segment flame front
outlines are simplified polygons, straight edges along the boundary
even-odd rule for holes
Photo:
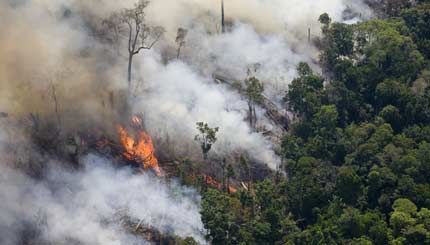
[[[207,185],[208,185],[214,188],[221,190],[223,189],[223,185],[217,181],[212,177],[208,175],[204,174],[203,173],[203,178]],[[232,193],[236,193],[237,191],[237,189],[230,185],[225,184],[224,188],[225,187],[228,188],[229,192]]]
[[[151,136],[143,130],[138,130],[138,139],[136,143],[134,137],[130,136],[127,131],[123,126],[119,125],[117,127],[121,145],[124,147],[125,151],[123,155],[126,159],[137,162],[143,165],[144,169],[153,169],[157,176],[162,176],[161,171],[158,164],[158,161],[155,155],[155,148],[154,148]]]

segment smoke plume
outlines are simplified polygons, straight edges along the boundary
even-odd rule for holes
[[[312,40],[320,35],[318,16],[326,11],[333,20],[351,23],[372,17],[372,11],[360,0],[225,0],[225,11],[228,24],[227,32],[220,33],[220,0],[152,0],[148,8],[147,19],[149,24],[166,28],[164,39],[153,48],[136,57],[133,69],[133,96],[127,99],[126,54],[124,47],[115,47],[103,37],[103,22],[112,12],[132,7],[136,0],[117,1],[113,0],[2,0],[0,4],[0,112],[7,112],[8,118],[0,118],[0,206],[0,244],[19,244],[27,225],[39,227],[30,236],[37,236],[40,240],[59,243],[108,244],[140,244],[146,242],[127,233],[116,218],[122,214],[163,231],[183,237],[191,236],[203,244],[202,227],[199,215],[199,197],[191,190],[153,177],[147,174],[137,175],[127,168],[119,169],[112,167],[111,160],[95,155],[87,155],[78,160],[83,169],[72,170],[54,156],[43,153],[31,143],[24,126],[29,115],[51,121],[46,127],[62,136],[75,133],[84,128],[97,128],[113,138],[115,123],[127,120],[124,116],[128,110],[143,115],[147,131],[159,141],[169,141],[173,157],[188,156],[201,161],[200,148],[193,140],[196,133],[195,122],[205,121],[212,127],[219,127],[218,140],[210,154],[225,156],[235,153],[246,153],[256,162],[276,169],[280,161],[271,142],[260,133],[253,131],[247,123],[247,101],[228,86],[213,83],[213,74],[221,75],[235,82],[241,82],[252,74],[264,83],[266,96],[279,106],[280,110],[284,107],[282,99],[296,73],[295,68],[299,62],[306,61],[318,72],[318,52]],[[175,39],[178,27],[188,30],[183,49],[177,60]],[[270,130],[273,126],[264,116],[264,109],[258,108],[259,127]],[[36,178],[23,169],[37,169],[41,162],[43,166],[43,178]]]
[[[274,168],[279,162],[269,142],[261,135],[252,132],[246,122],[246,105],[243,99],[224,87],[211,85],[212,74],[219,74],[229,77],[233,80],[242,81],[249,75],[249,71],[264,83],[266,95],[282,108],[282,98],[295,74],[295,67],[299,61],[306,61],[318,69],[315,63],[317,52],[311,43],[306,42],[309,27],[313,37],[319,35],[318,15],[327,11],[335,21],[353,21],[360,17],[367,18],[372,14],[364,4],[348,0],[302,1],[291,1],[233,0],[225,2],[226,16],[232,24],[229,33],[219,34],[220,5],[219,1],[161,0],[150,2],[147,19],[151,24],[163,26],[166,30],[165,39],[153,50],[144,53],[138,58],[139,68],[135,70],[135,87],[142,81],[143,90],[132,104],[134,113],[143,113],[151,134],[169,135],[175,145],[190,145],[190,149],[195,151],[198,146],[192,142],[195,132],[194,126],[197,121],[206,121],[211,125],[221,127],[220,139],[215,149],[224,154],[241,149],[247,152],[256,160]],[[116,111],[108,106],[113,100],[117,103],[122,100],[121,91],[125,89],[125,58],[117,55],[117,50],[99,40],[96,31],[103,19],[113,12],[125,7],[132,7],[135,1],[115,1],[105,0],[91,1],[69,0],[57,1],[23,0],[0,2],[2,20],[0,28],[3,34],[0,39],[1,109],[20,116],[29,112],[52,115],[57,114],[64,130],[79,128],[82,123],[92,124],[95,120],[100,126],[119,119]],[[189,30],[181,61],[166,62],[175,48],[174,37],[179,26]],[[259,125],[270,129],[273,125],[262,119]]]
[[[109,159],[90,154],[82,157],[80,164],[84,167],[80,170],[74,170],[67,168],[59,160],[38,155],[46,161],[43,180],[32,178],[20,171],[24,159],[18,164],[12,164],[8,161],[6,156],[28,152],[31,146],[21,141],[18,145],[14,145],[16,152],[8,152],[7,144],[11,144],[8,133],[2,131],[0,135],[1,154],[0,175],[0,196],[2,200],[0,207],[0,243],[6,245],[21,244],[27,235],[34,241],[59,244],[138,244],[147,243],[140,237],[130,235],[123,223],[122,218],[127,217],[136,224],[147,225],[163,233],[186,237],[190,236],[199,242],[204,243],[202,234],[203,230],[199,212],[199,196],[192,190],[147,174],[136,174],[129,168],[114,168]],[[33,233],[27,234],[29,227],[33,229]],[[130,229],[136,229],[134,224]]]

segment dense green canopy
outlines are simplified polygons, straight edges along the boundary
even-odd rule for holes
[[[383,6],[387,17],[350,25],[332,22],[330,16],[323,14],[320,18],[323,36],[316,42],[321,51],[320,61],[323,68],[323,75],[318,75],[305,63],[299,63],[297,77],[291,83],[285,98],[288,109],[296,115],[291,131],[282,138],[280,154],[283,159],[282,169],[288,176],[255,183],[232,194],[212,189],[204,191],[202,205],[202,220],[208,232],[206,237],[216,244],[430,244],[430,59],[430,1],[418,1],[414,5],[407,1],[392,1]],[[241,181],[248,181],[250,175],[246,175]]]

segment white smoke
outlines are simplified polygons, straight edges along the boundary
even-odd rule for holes
[[[266,95],[282,108],[282,100],[289,83],[295,76],[295,68],[298,62],[306,61],[316,68],[317,50],[312,44],[307,42],[307,32],[310,27],[312,37],[319,36],[318,15],[327,11],[335,21],[343,21],[346,12],[355,13],[348,18],[369,17],[371,12],[361,1],[343,0],[296,0],[292,1],[276,0],[225,0],[226,18],[234,23],[231,31],[220,35],[220,1],[208,0],[156,0],[150,2],[147,19],[153,24],[163,26],[167,32],[164,40],[154,50],[142,54],[134,60],[141,61],[141,72],[135,69],[135,77],[143,81],[143,87],[150,87],[151,91],[145,91],[134,106],[134,112],[144,113],[151,134],[169,135],[174,144],[190,146],[183,151],[198,151],[198,147],[193,141],[196,121],[206,121],[212,126],[220,127],[220,139],[214,149],[225,154],[237,150],[245,150],[255,159],[274,168],[279,162],[269,142],[261,135],[252,132],[246,122],[246,105],[243,99],[223,87],[211,85],[212,73],[223,75],[242,82],[250,67],[259,67],[253,74],[264,83]],[[125,87],[126,62],[121,56],[113,57],[114,50],[108,50],[97,42],[92,29],[112,12],[125,7],[132,7],[136,0],[117,1],[107,0],[84,1],[80,0],[49,1],[45,0],[22,0],[0,3],[5,20],[0,26],[7,34],[0,38],[2,57],[0,71],[4,71],[1,80],[4,109],[23,113],[53,109],[52,100],[45,100],[50,96],[42,95],[45,101],[39,101],[37,93],[47,93],[52,86],[56,86],[60,111],[69,112],[71,117],[63,120],[71,128],[75,122],[74,114],[81,113],[87,118],[109,119],[112,113],[107,106],[109,93]],[[182,56],[182,62],[178,61],[165,65],[166,54],[175,49],[174,39],[179,26],[189,30]],[[271,128],[264,120],[260,120],[260,125]],[[34,29],[32,23],[36,18],[39,23]],[[52,74],[66,74],[53,79]],[[163,62],[157,57],[161,54],[165,57]],[[44,61],[43,66],[39,66],[40,60]],[[264,111],[259,110],[260,119]]]
[[[174,144],[178,146],[178,151],[187,151],[187,145],[193,144],[193,138],[197,134],[196,123],[201,121],[208,122],[211,127],[220,127],[219,137],[214,150],[219,153],[227,154],[234,151],[245,150],[260,162],[266,163],[271,167],[275,168],[279,160],[272,151],[270,143],[260,134],[253,132],[245,121],[247,104],[236,93],[225,88],[217,86],[213,81],[197,74],[191,67],[180,61],[172,62],[164,66],[155,52],[150,52],[144,57],[143,72],[145,76],[145,84],[147,92],[134,102],[136,112],[144,112],[145,125],[149,131],[156,135],[161,132],[160,137],[167,135],[173,138]],[[196,150],[198,146],[193,145]]]
[[[246,122],[247,106],[244,100],[226,87],[214,85],[212,75],[216,74],[229,78],[233,81],[243,81],[250,72],[265,84],[265,94],[282,108],[282,100],[290,82],[296,75],[296,67],[299,62],[307,62],[318,71],[316,62],[318,55],[317,49],[308,40],[308,28],[311,28],[313,38],[319,35],[320,25],[317,20],[320,14],[328,12],[334,21],[345,21],[344,14],[347,10],[351,13],[355,13],[354,18],[367,18],[372,14],[365,5],[356,1],[339,0],[321,1],[264,1],[260,0],[246,1],[239,0],[225,1],[226,16],[234,22],[229,32],[219,33],[220,15],[220,1],[193,1],[189,0],[177,1],[163,0],[151,2],[149,10],[151,22],[167,28],[166,43],[155,50],[143,54],[141,60],[142,66],[140,75],[144,81],[145,91],[134,104],[134,112],[144,112],[146,125],[152,134],[169,135],[173,142],[184,150],[193,147],[184,147],[192,144],[193,138],[196,133],[195,126],[196,121],[206,121],[211,126],[220,128],[219,140],[215,145],[215,151],[225,154],[229,152],[244,151],[257,161],[266,164],[273,169],[279,166],[280,160],[274,153],[273,146],[261,135],[253,132]],[[181,61],[173,60],[164,65],[159,56],[167,47],[174,47],[175,30],[179,27],[188,29],[185,46],[182,51]],[[265,111],[259,111],[260,123],[266,128],[272,128],[261,117]]]
[[[319,29],[318,18],[322,13],[326,12],[336,21],[342,21],[344,18],[344,11],[348,9],[355,13],[363,18],[367,18],[372,15],[372,11],[360,0],[270,0],[224,0],[226,18],[248,23],[254,26],[260,31],[266,33],[279,33],[286,30],[292,35],[297,36],[298,32],[303,38],[307,38],[307,28],[309,27],[316,31]],[[188,26],[195,24],[196,19],[206,15],[210,15],[216,18],[211,23],[214,29],[219,25],[221,4],[221,0],[154,0],[151,2],[149,19],[166,27],[168,31],[176,31],[177,25]],[[122,4],[132,6],[133,0],[122,1]]]
[[[265,35],[259,34],[251,25],[238,22],[233,26],[233,31],[220,35],[204,35],[203,31],[191,32],[189,39],[190,45],[184,48],[185,54],[184,59],[193,66],[198,67],[199,71],[209,77],[212,74],[222,75],[238,81],[243,81],[248,75],[249,71],[264,83],[265,87],[265,94],[270,98],[276,102],[281,102],[290,82],[296,74],[296,67],[299,62],[304,61],[312,65],[314,61],[311,55],[295,51],[287,38],[280,34],[267,34]],[[309,43],[308,46],[312,51],[315,48]]]
[[[253,73],[265,84],[265,94],[279,104],[295,74],[295,65],[304,60],[317,69],[318,50],[307,41],[309,28],[312,38],[320,35],[319,15],[326,12],[336,21],[354,22],[371,16],[371,11],[359,0],[225,0],[226,18],[234,23],[229,32],[220,35],[220,0],[152,0],[147,17],[151,24],[163,26],[167,32],[164,40],[153,50],[145,52],[136,59],[135,77],[143,81],[144,91],[132,101],[134,112],[144,114],[145,124],[152,135],[162,137],[168,136],[179,153],[184,155],[200,151],[194,140],[196,121],[206,121],[213,127],[220,127],[219,138],[213,149],[219,155],[243,150],[256,160],[273,168],[280,164],[272,145],[261,134],[253,132],[246,123],[247,109],[246,101],[228,87],[213,84],[212,74],[216,73],[241,81],[247,76],[248,69],[259,63],[259,69]],[[126,233],[116,217],[124,213],[137,221],[183,237],[190,236],[203,243],[198,196],[192,191],[147,175],[136,175],[129,169],[116,169],[110,166],[110,160],[91,155],[80,160],[85,169],[71,171],[51,166],[44,180],[36,181],[10,166],[9,161],[14,157],[32,165],[32,157],[42,158],[24,143],[24,149],[17,151],[8,145],[11,140],[20,146],[22,138],[15,135],[9,138],[2,131],[0,140],[6,144],[0,144],[0,244],[18,244],[26,223],[38,224],[42,239],[59,243],[81,242],[85,244],[129,244],[146,242]],[[62,119],[64,128],[91,117],[112,119],[107,114],[107,93],[125,88],[126,64],[122,57],[113,56],[114,50],[98,42],[93,28],[111,13],[125,7],[132,7],[136,0],[117,1],[113,0],[5,0],[0,3],[0,109],[20,117],[30,112],[39,113],[53,110],[49,87],[56,85],[60,112],[72,115],[68,120]],[[181,60],[175,60],[168,53],[174,53],[176,31],[180,26],[189,30]],[[63,164],[48,158],[49,166]],[[81,112],[88,117],[77,117]],[[265,111],[258,110],[260,118]]]
[[[206,243],[203,237],[204,228],[200,218],[200,197],[194,189],[181,186],[173,180],[168,181],[147,173],[135,173],[131,168],[125,167],[115,168],[111,160],[94,154],[83,155],[79,161],[80,169],[71,168],[70,164],[47,154],[43,154],[29,141],[27,136],[15,121],[2,118],[0,124],[0,244],[5,245],[23,244],[24,240],[46,244],[113,244],[123,245],[148,243],[141,236],[131,235],[139,222],[144,227],[148,226],[162,233],[184,238],[190,236],[202,244]],[[125,217],[132,222],[131,226],[123,221]]]
[[[199,198],[194,191],[174,184],[168,184],[162,180],[145,174],[133,174],[129,168],[115,169],[109,165],[109,160],[90,155],[81,160],[86,169],[76,172],[58,168],[52,168],[47,175],[47,179],[40,181],[36,181],[13,169],[0,165],[0,196],[2,201],[0,205],[0,243],[7,245],[19,244],[25,224],[33,224],[39,233],[34,239],[62,244],[67,244],[73,241],[83,244],[142,244],[146,243],[143,238],[131,235],[120,222],[125,215],[137,224],[148,225],[164,233],[185,237],[190,236],[201,243],[205,243],[202,235],[203,229],[199,212]],[[129,228],[133,231],[135,226]]]

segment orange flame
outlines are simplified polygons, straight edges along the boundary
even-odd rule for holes
[[[142,119],[136,116],[133,116],[131,120],[131,122],[132,124],[137,126],[142,125]]]
[[[126,159],[137,162],[143,165],[143,169],[153,169],[157,176],[162,176],[161,170],[158,164],[158,161],[155,155],[155,148],[154,148],[151,136],[143,130],[138,130],[138,139],[139,140],[135,141],[134,137],[129,136],[127,130],[122,126],[118,124],[117,128],[120,139],[120,144],[124,147],[125,151],[123,155]]]
[[[217,181],[212,177],[208,175],[203,174],[204,182],[205,180],[206,184],[212,187],[220,190],[224,188],[223,187],[222,184]],[[227,187],[230,193],[236,193],[237,191],[237,189],[230,185],[227,186],[227,184],[224,186]]]

